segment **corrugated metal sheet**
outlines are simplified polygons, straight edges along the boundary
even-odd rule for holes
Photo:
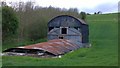
[[[69,15],[59,15],[61,16],[57,16],[52,19],[48,22],[48,26],[51,27],[59,27],[63,26],[66,27],[64,26],[75,27],[81,27],[82,24],[86,24],[87,26],[87,23],[81,19],[79,18],[74,17]]]
[[[84,43],[89,43],[89,27],[87,23],[85,23],[87,22],[83,20],[72,16],[66,15],[59,15],[61,16],[57,16],[52,19],[48,22],[48,36],[47,34],[48,40],[59,39],[60,37],[60,40],[62,35],[63,39],[71,40],[75,40],[80,42],[81,43],[86,44]],[[66,28],[66,30],[62,30],[62,28]],[[62,31],[66,33],[64,34],[62,34]]]
[[[23,49],[34,49],[46,51],[55,55],[62,55],[73,50],[75,50],[79,48],[80,48],[80,46],[73,43],[71,42],[73,41],[62,39],[53,39],[55,40],[51,40],[47,42],[39,43],[31,45],[24,46],[22,47],[18,47],[16,48]]]

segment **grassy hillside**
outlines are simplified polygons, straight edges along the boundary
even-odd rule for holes
[[[3,56],[3,66],[117,66],[118,64],[118,38],[117,40],[118,36],[118,27],[117,18],[117,14],[106,14],[104,15],[91,15],[87,16],[87,20],[89,25],[90,31],[90,42],[92,45],[92,47],[90,48],[82,48],[73,52],[67,54],[63,56],[61,57],[63,58],[40,58],[28,57],[12,56]],[[9,46],[3,46],[3,48],[7,48],[12,46],[7,45]],[[18,46],[16,45],[15,45],[13,46]]]

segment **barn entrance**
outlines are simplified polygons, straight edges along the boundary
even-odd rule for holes
[[[59,36],[59,39],[63,39],[64,37],[63,36]]]

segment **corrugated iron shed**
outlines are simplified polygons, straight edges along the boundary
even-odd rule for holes
[[[89,27],[87,23],[85,23],[87,22],[83,20],[79,18],[78,18],[68,15],[61,15],[57,16],[53,18],[49,21],[47,27],[48,25],[48,36],[47,34],[48,40],[59,39],[63,38],[64,39],[70,40],[74,40],[78,41],[83,44],[88,44],[89,42]]]
[[[42,51],[40,50],[45,51],[57,56],[58,55],[62,55],[69,52],[77,49],[80,48],[80,45],[77,45],[72,42],[73,41],[62,39],[53,39],[55,40],[51,40],[47,42],[39,43],[31,45],[23,46],[24,47],[11,48],[4,51],[5,52],[10,52],[16,49],[20,49],[23,50],[21,49],[28,50],[30,49],[31,50],[38,50]]]

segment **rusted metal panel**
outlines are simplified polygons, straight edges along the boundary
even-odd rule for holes
[[[73,43],[72,41],[63,39],[53,39],[55,40],[51,40],[47,42],[39,43],[31,45],[29,45],[21,47],[17,47],[18,49],[22,49],[35,50],[41,50],[46,51],[57,56],[58,55],[62,55],[73,50],[75,50],[79,48],[80,48],[80,46]],[[13,47],[13,49],[14,49],[14,48]],[[8,51],[9,51],[9,50],[8,49]]]

